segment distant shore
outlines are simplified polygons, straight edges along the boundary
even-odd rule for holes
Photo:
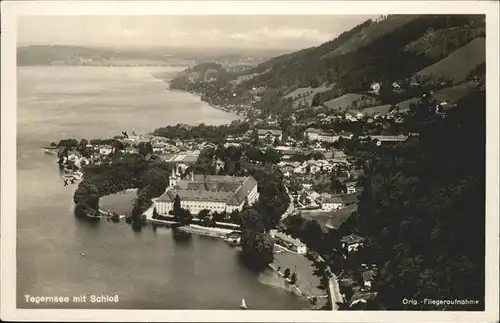
[[[173,79],[168,78],[164,78],[160,75],[162,74],[152,75],[163,82],[167,85],[167,90],[170,91],[176,91],[180,92],[189,93],[198,97],[201,101],[205,103],[212,108],[217,110],[222,111],[228,114],[235,116],[235,120],[239,120],[243,121],[244,119],[245,118],[233,111],[229,111],[220,106],[214,105],[202,99],[202,94],[198,92],[193,91],[189,91],[178,89],[172,89],[171,86],[171,80]]]

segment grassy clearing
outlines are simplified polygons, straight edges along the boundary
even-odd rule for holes
[[[454,51],[449,55],[443,59],[427,67],[416,73],[417,76],[422,77],[445,78],[453,81],[457,83],[465,81],[469,73],[476,68],[477,65],[485,62],[485,38],[481,37],[471,41],[466,45]]]
[[[469,94],[473,92],[478,88],[479,84],[474,81],[468,81],[468,82],[442,89],[433,94],[433,99],[438,101],[445,100],[449,101],[449,103],[457,103],[461,99]]]
[[[120,193],[113,194],[101,197],[99,201],[100,209],[104,211],[115,212],[121,215],[125,215],[128,213],[132,212],[134,202],[137,196],[136,191],[128,191]]]
[[[375,105],[380,102],[375,98],[367,95],[353,93],[349,93],[339,97],[325,102],[324,105],[329,109],[340,112],[353,109],[353,110],[360,109],[366,106]]]
[[[356,209],[358,205],[351,205],[337,211],[332,211],[324,212],[315,210],[305,211],[301,212],[303,218],[310,220],[316,220],[322,227],[335,228],[339,228],[342,223],[345,222]]]

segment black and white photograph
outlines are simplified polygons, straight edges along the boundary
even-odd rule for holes
[[[2,172],[1,177],[2,319],[112,321],[114,312],[120,320],[198,320],[345,321],[498,321],[498,29],[498,3],[486,1],[445,1],[398,11],[386,3],[352,1],[337,12],[333,1],[309,3],[263,2],[152,2],[142,7],[134,1],[76,3],[41,3],[2,2]],[[373,9],[363,13],[363,3]]]

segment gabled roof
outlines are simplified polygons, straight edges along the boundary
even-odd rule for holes
[[[342,242],[350,244],[351,243],[356,243],[364,241],[364,239],[363,238],[358,236],[354,234],[350,234],[350,235],[342,237],[340,240]]]
[[[269,133],[270,133],[275,136],[281,136],[282,134],[282,130],[268,129],[258,129],[257,133],[259,134],[257,135],[265,135]]]
[[[341,136],[350,136],[353,134],[350,132],[346,131],[342,131],[338,134]]]
[[[188,179],[178,181],[178,184],[176,188],[168,190],[157,199],[156,201],[172,203],[178,194],[181,200],[222,202],[231,205],[241,205],[249,194],[258,183],[252,176],[246,177],[219,176],[215,175],[210,176],[198,175],[194,175],[194,180]]]

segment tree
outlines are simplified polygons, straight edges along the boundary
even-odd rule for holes
[[[266,150],[263,157],[263,160],[268,163],[274,164],[278,163],[281,159],[281,154],[275,149],[269,147]]]
[[[291,284],[295,284],[297,280],[297,274],[294,272],[293,272],[290,277],[290,282]]]
[[[289,277],[291,272],[289,268],[286,268],[284,272],[284,278],[288,278]]]
[[[152,218],[155,219],[159,218],[159,213],[157,211],[156,206],[153,210],[153,213]]]
[[[173,203],[173,214],[175,215],[180,214],[181,210],[181,202],[180,198],[178,194],[177,193]]]
[[[141,142],[140,144],[139,142],[138,148],[139,154],[143,156],[146,156],[153,153],[153,148],[151,143],[149,142]]]
[[[274,242],[270,235],[266,230],[262,215],[252,209],[249,209],[244,211],[241,216],[242,220],[242,257],[245,263],[250,267],[257,270],[260,270],[264,268],[273,261],[274,253]]]
[[[311,249],[316,250],[318,250],[321,246],[323,241],[322,240],[324,234],[320,224],[315,220],[311,220],[313,221],[308,221],[305,226],[303,236],[304,242],[309,245]]]
[[[78,149],[81,153],[85,152],[87,144],[89,143],[87,139],[83,138],[82,138],[79,143],[78,145]]]
[[[199,210],[201,211],[199,212],[197,217],[201,220],[203,220],[210,216],[210,210],[205,209],[201,209],[203,210]]]
[[[319,86],[319,82],[315,79],[313,79],[309,82],[309,86],[312,88],[317,88]]]

